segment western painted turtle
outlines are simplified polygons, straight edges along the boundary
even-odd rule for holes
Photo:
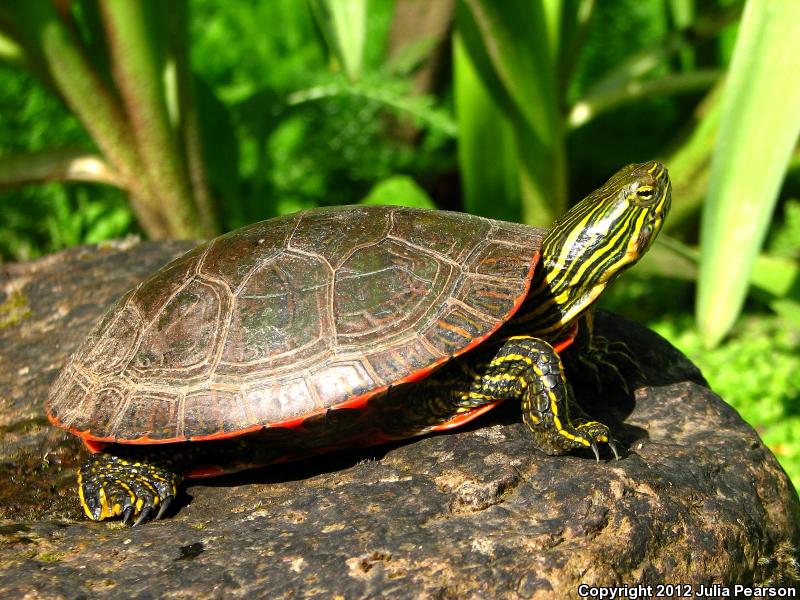
[[[184,478],[209,476],[348,446],[375,444],[460,426],[505,400],[518,400],[535,446],[550,455],[606,444],[617,454],[609,428],[587,416],[574,400],[558,352],[573,341],[579,321],[588,320],[590,305],[613,278],[640,258],[657,234],[671,203],[668,171],[657,161],[624,167],[547,230],[451,212],[372,206],[315,209],[247,226],[205,243],[170,263],[128,293],[109,311],[63,368],[52,387],[48,403],[49,420],[79,436],[93,453],[78,473],[78,490],[85,513],[95,521],[118,515],[127,523],[162,516]]]

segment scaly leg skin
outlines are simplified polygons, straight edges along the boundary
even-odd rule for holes
[[[130,524],[133,517],[137,517],[133,525],[138,525],[152,518],[160,519],[165,513],[176,494],[181,478],[166,468],[144,461],[100,452],[92,455],[80,469],[78,475],[78,484],[81,503],[85,512],[90,519],[98,521],[115,516],[121,516],[124,524]]]
[[[529,337],[518,337],[519,347],[524,349],[525,362],[531,361],[526,375],[522,401],[522,411],[523,421],[533,433],[535,443],[539,449],[549,454],[561,454],[577,448],[590,448],[599,462],[598,442],[606,443],[618,460],[619,455],[614,441],[607,426],[597,421],[591,420],[576,402],[571,388],[564,376],[564,370],[559,356],[550,344],[537,338]]]
[[[460,411],[502,400],[521,400],[523,420],[533,434],[534,442],[539,449],[550,455],[563,454],[579,448],[591,449],[599,460],[598,443],[606,443],[618,458],[616,446],[607,426],[589,418],[578,405],[564,376],[564,370],[559,356],[551,345],[542,339],[530,336],[514,336],[504,339],[499,346],[487,347],[483,352],[471,353],[451,363],[421,382],[421,388],[412,401],[405,404],[410,416],[418,421],[426,415],[431,420],[440,422]]]

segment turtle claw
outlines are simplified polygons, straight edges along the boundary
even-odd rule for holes
[[[600,461],[600,456],[598,446],[596,441],[592,439],[590,447],[594,454],[597,462],[599,463]]]
[[[593,421],[577,424],[575,431],[584,441],[584,446],[591,449],[597,462],[600,462],[599,441],[608,445],[616,460],[619,460],[619,454],[616,441],[612,438],[608,427],[601,423]]]
[[[169,507],[174,499],[174,496],[169,495],[162,502],[161,506],[158,513],[155,518],[156,520],[160,520],[164,515],[167,511]]]
[[[123,524],[130,525],[133,518],[137,517],[132,526],[136,526],[153,518],[162,518],[176,494],[179,477],[169,470],[159,465],[141,461],[130,460],[110,454],[94,454],[81,468],[78,479],[80,495],[85,513],[93,520],[98,521],[117,516],[121,517]]]
[[[135,510],[133,505],[129,505],[123,510],[122,515],[122,523],[127,526],[130,525],[132,517],[133,517]]]
[[[149,516],[153,513],[155,509],[149,505],[143,508],[137,519],[132,526],[135,527],[143,523],[148,520]]]
[[[618,450],[616,445],[616,441],[612,439],[609,439],[607,443],[607,444],[611,450],[615,457],[615,460],[620,460],[620,458]]]

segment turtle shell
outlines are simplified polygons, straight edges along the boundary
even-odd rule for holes
[[[250,225],[207,242],[166,265],[119,300],[67,362],[52,387],[47,407],[50,420],[90,442],[161,443],[229,437],[269,426],[290,426],[331,408],[358,408],[391,385],[420,379],[451,358],[479,345],[512,315],[526,297],[545,230],[453,212],[374,206],[354,206],[310,210]]]

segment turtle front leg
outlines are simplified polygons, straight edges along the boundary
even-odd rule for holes
[[[550,455],[561,454],[580,448],[591,448],[599,461],[598,443],[607,443],[618,459],[617,449],[607,426],[589,418],[575,401],[572,390],[565,378],[563,365],[559,356],[552,346],[544,340],[530,336],[514,336],[507,339],[473,383],[483,393],[495,398],[521,398],[523,420],[533,434],[534,442],[539,449]]]
[[[181,478],[167,468],[142,460],[101,452],[91,456],[78,472],[78,487],[82,507],[89,518],[98,521],[115,516],[121,516],[124,524],[130,524],[132,517],[137,517],[133,525],[138,525],[152,518],[161,518],[176,495]]]

